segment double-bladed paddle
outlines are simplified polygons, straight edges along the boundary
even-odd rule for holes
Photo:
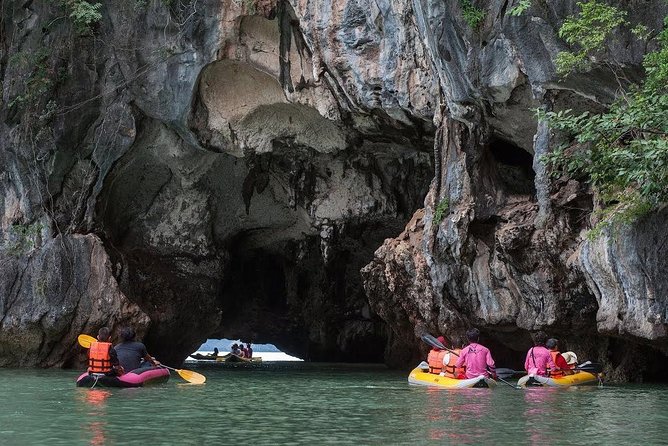
[[[193,371],[182,369],[178,369],[161,364],[161,367],[176,371],[183,379],[191,383],[196,384],[204,384],[207,378],[203,375]],[[97,342],[97,339],[91,336],[84,334],[80,334],[78,337],[78,342],[81,346],[85,348],[89,348],[93,342]]]
[[[436,338],[429,334],[423,334],[421,338],[423,341],[433,347],[438,348],[442,350],[446,350],[452,353],[456,356],[460,356],[456,352],[446,347],[440,342]],[[506,381],[501,377],[500,377],[497,369],[496,374],[498,379],[502,382],[515,389],[520,389],[520,387],[512,384]],[[495,373],[491,371],[491,369],[490,372]]]
[[[438,348],[442,350],[446,350],[452,353],[456,356],[459,356],[459,354],[452,350],[444,346],[438,339],[433,336],[429,334],[423,334],[421,338],[423,341],[433,347]]]
[[[600,373],[602,370],[602,365],[598,363],[593,363],[589,361],[577,366],[572,370],[588,372],[594,374]],[[527,373],[526,371],[519,371],[507,368],[498,368],[496,370],[497,376],[509,378],[515,375],[523,375]]]

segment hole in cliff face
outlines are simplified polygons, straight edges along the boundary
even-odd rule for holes
[[[241,234],[229,248],[231,261],[221,298],[223,317],[220,331],[215,334],[222,337],[260,340],[272,343],[290,355],[314,361],[383,362],[385,340],[384,323],[370,311],[362,287],[359,271],[371,258],[373,251],[381,244],[383,239],[400,231],[399,225],[359,223],[327,232],[327,241],[321,235],[307,237],[301,240],[279,240],[276,234],[266,231]]]
[[[529,153],[517,146],[503,139],[496,138],[489,142],[489,150],[495,163],[498,177],[502,187],[507,193],[515,195],[529,195],[534,196],[536,192],[534,181],[535,177],[535,173],[533,169],[533,156]]]

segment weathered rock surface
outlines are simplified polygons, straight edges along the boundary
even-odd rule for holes
[[[297,0],[140,2],[124,0],[103,5],[101,22],[81,35],[58,2],[2,2],[0,52],[3,104],[0,110],[0,204],[3,247],[1,365],[69,365],[76,362],[75,338],[79,331],[92,332],[103,325],[137,324],[153,354],[175,364],[207,337],[240,337],[274,343],[292,353],[312,360],[381,361],[403,366],[421,355],[418,337],[424,331],[441,332],[458,341],[467,325],[478,325],[502,361],[519,359],[532,329],[545,329],[582,355],[604,361],[619,379],[651,374],[668,349],[665,262],[661,249],[665,238],[664,212],[620,233],[590,242],[585,237],[595,200],[585,184],[566,179],[551,180],[540,157],[560,142],[545,124],[537,125],[532,109],[599,109],[614,97],[616,78],[603,69],[558,80],[551,60],[567,46],[556,35],[563,18],[575,11],[575,1],[537,2],[520,18],[506,14],[513,2],[494,0],[473,3],[485,11],[485,21],[474,30],[464,21],[460,3],[429,0]],[[638,77],[645,46],[621,30],[609,45],[628,78]],[[661,0],[625,3],[630,21],[658,29],[667,7]],[[30,350],[19,357],[18,343]]]

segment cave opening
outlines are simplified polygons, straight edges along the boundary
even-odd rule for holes
[[[257,343],[250,339],[229,339],[225,338],[219,339],[212,338],[207,340],[201,345],[186,359],[186,363],[220,358],[220,362],[234,362],[234,358],[230,361],[224,361],[230,358],[230,354],[240,356],[246,359],[252,359],[255,363],[266,362],[294,362],[303,361],[303,359],[287,354],[274,345],[269,343]]]
[[[512,195],[527,195],[536,196],[535,177],[535,172],[533,169],[533,155],[509,141],[496,137],[489,142],[488,149],[494,162],[499,181],[503,190]]]

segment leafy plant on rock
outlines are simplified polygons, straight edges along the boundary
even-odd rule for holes
[[[442,222],[447,214],[449,207],[449,201],[447,198],[443,198],[437,205],[434,210],[433,221],[433,225],[438,226]]]
[[[643,65],[647,76],[642,83],[628,85],[606,112],[597,114],[586,112],[576,116],[571,110],[544,113],[539,111],[539,119],[547,120],[552,127],[566,131],[571,137],[571,143],[545,157],[556,175],[564,174],[586,177],[598,193],[601,220],[591,233],[595,237],[604,227],[630,222],[668,203],[668,18],[665,18],[663,30],[656,37],[657,49],[645,55]],[[626,24],[624,13],[592,0],[583,4],[582,15],[567,19],[559,33],[569,42],[578,42],[581,48],[578,52],[561,58],[561,70],[586,69],[589,65],[587,59],[592,52],[600,51],[608,35],[619,25]]]
[[[102,15],[100,11],[102,4],[100,3],[90,3],[85,0],[63,0],[63,4],[69,13],[69,16],[73,23],[77,33],[83,35],[92,33],[92,26],[97,23],[102,19]]]
[[[485,12],[481,9],[476,7],[472,4],[470,0],[460,0],[460,4],[462,8],[463,18],[471,28],[477,28],[479,24],[481,24],[485,17]]]

